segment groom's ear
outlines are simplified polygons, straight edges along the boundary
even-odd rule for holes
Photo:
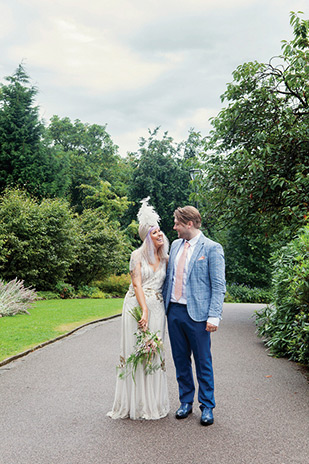
[[[189,229],[192,228],[194,226],[193,221],[189,221],[186,225],[188,229],[189,227]]]

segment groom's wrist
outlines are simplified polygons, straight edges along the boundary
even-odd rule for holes
[[[210,317],[207,319],[207,323],[209,323],[218,327],[220,322],[220,319],[217,317]]]

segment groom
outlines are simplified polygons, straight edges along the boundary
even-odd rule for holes
[[[179,390],[180,407],[176,412],[176,419],[186,418],[192,411],[195,389],[191,364],[191,353],[193,352],[196,368],[197,379],[199,385],[198,396],[201,412],[201,424],[206,426],[214,423],[213,408],[215,407],[213,370],[212,365],[210,333],[217,331],[222,312],[225,290],[225,276],[224,253],[221,245],[205,237],[199,229],[201,225],[201,217],[199,211],[191,205],[176,209],[174,213],[174,229],[178,234],[178,239],[172,243],[163,293],[168,322],[169,333]]]

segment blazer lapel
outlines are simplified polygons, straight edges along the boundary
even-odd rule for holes
[[[170,261],[171,266],[174,266],[175,259],[180,248],[183,242],[183,240],[181,240],[174,248],[173,246],[173,251],[170,256],[169,263]]]
[[[196,245],[193,253],[190,260],[188,268],[187,279],[188,279],[192,270],[194,263],[196,259],[199,255],[204,243],[205,236],[201,233],[201,235]]]

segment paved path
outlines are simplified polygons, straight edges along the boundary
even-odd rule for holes
[[[187,420],[177,421],[173,416],[179,404],[174,370],[169,350],[167,356],[167,364],[171,411],[168,417],[157,421],[113,420],[105,416],[114,399],[115,367],[118,361],[120,319],[99,323],[33,353],[0,369],[0,464],[197,464],[201,463],[222,464],[304,464],[309,462],[309,412],[308,397],[309,389],[307,380],[296,364],[283,359],[275,359],[268,356],[261,341],[256,337],[254,323],[251,316],[257,305],[240,305],[226,304],[224,310],[224,318],[218,332],[212,336],[215,373],[217,406],[215,410],[215,425],[202,428],[199,423],[200,413],[196,404],[193,413]]]

